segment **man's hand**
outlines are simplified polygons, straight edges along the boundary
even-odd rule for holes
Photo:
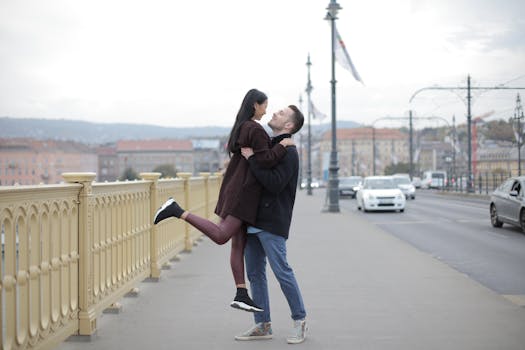
[[[296,145],[295,144],[295,142],[290,138],[285,138],[279,142],[281,143],[280,144],[285,147],[292,146]]]
[[[241,150],[241,154],[246,158],[244,159],[249,159],[254,153],[252,148],[248,147],[242,147]]]

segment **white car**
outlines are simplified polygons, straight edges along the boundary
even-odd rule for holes
[[[311,180],[311,188],[319,188],[320,186],[319,181],[317,179],[313,178]],[[302,189],[305,189],[307,186],[307,179],[303,179],[300,185],[301,190]]]
[[[416,193],[415,194],[416,190],[415,187],[410,180],[411,179],[407,176],[393,176],[394,181],[405,195],[406,199],[415,199]]]
[[[412,183],[416,189],[419,188],[421,188],[422,184],[421,178],[419,177],[413,177],[412,179]]]
[[[389,176],[371,176],[365,178],[361,187],[356,196],[357,204],[357,208],[364,211],[383,210],[391,210],[403,212],[405,208],[406,201],[405,196],[401,190],[394,181],[393,177]]]

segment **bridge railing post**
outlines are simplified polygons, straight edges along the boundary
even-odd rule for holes
[[[157,189],[158,181],[162,173],[155,172],[147,173],[140,173],[140,177],[144,180],[151,181],[150,192],[150,250],[150,278],[155,279],[160,278],[161,271],[161,267],[158,262],[159,261],[157,245],[157,227],[153,223],[153,219],[155,214],[158,207],[158,202]]]
[[[79,311],[78,315],[79,323],[79,335],[91,335],[95,332],[97,327],[96,320],[96,313],[92,299],[92,281],[91,277],[93,273],[91,263],[91,248],[92,244],[91,239],[93,235],[94,199],[92,191],[92,183],[96,176],[96,173],[63,173],[62,175],[66,182],[71,183],[78,183],[82,185],[79,195],[79,219],[78,224],[79,266],[79,274],[78,278],[79,288]]]

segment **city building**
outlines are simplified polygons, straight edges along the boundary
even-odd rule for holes
[[[478,156],[475,176],[479,176],[479,173],[484,174],[507,174],[518,175],[518,154],[516,145],[511,142],[501,142],[485,142],[484,147],[478,150],[477,154]],[[521,152],[521,156],[525,155],[525,150],[522,146]],[[522,162],[522,170],[523,168],[523,160]]]
[[[420,140],[420,141],[415,150],[415,155],[413,160],[415,165],[415,174],[421,174],[425,171],[442,171],[440,170],[446,171],[450,174],[453,174],[454,163],[454,159],[453,155],[454,149],[450,143],[441,141],[432,141]],[[460,168],[462,169],[465,167],[459,165],[464,165],[465,163],[462,158],[458,157],[459,154],[456,154],[455,165],[457,174],[461,173]]]
[[[97,172],[98,167],[97,154],[93,149],[83,144],[71,141],[43,140],[36,140],[25,138],[11,138],[9,139],[0,139],[0,185],[16,185],[55,184],[63,181],[61,174],[65,172]]]
[[[102,182],[108,181],[109,182],[114,181],[119,178],[118,158],[116,147],[114,144],[97,147],[96,151],[98,156],[98,164],[97,181]]]
[[[158,140],[121,140],[116,143],[116,152],[118,159],[118,173],[120,177],[126,169],[131,169],[137,173],[153,171],[157,167],[163,165],[172,165],[177,172],[188,172],[193,173],[194,167],[194,162],[193,145],[191,140],[167,139],[162,139]]]
[[[219,171],[223,165],[226,159],[226,153],[221,146],[221,139],[192,139],[194,165],[193,170],[195,175],[201,172],[209,172],[213,173]]]
[[[392,164],[403,163],[409,163],[408,139],[408,135],[396,129],[363,127],[359,128],[337,129],[338,166],[339,166],[338,176],[366,176],[373,175],[374,171],[373,162],[373,143],[375,138],[376,156],[376,175],[383,175],[386,167]],[[331,131],[328,131],[323,134],[320,144],[321,169],[320,178],[327,180],[330,160],[331,144]]]

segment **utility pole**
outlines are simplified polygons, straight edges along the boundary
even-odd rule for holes
[[[376,149],[375,132],[375,128],[373,124],[372,125],[372,136],[373,160],[372,158],[373,164],[373,174],[375,177],[376,173]]]
[[[312,195],[312,188],[311,184],[312,182],[312,178],[311,174],[312,172],[311,165],[311,117],[312,111],[311,92],[313,88],[311,84],[310,73],[310,68],[312,64],[310,60],[310,54],[308,54],[308,58],[306,64],[308,73],[307,80],[307,85],[306,89],[308,104],[308,135],[307,154],[308,158],[307,165],[307,195]]]
[[[473,184],[472,163],[472,145],[471,130],[471,126],[472,122],[471,121],[471,92],[470,75],[468,75],[467,80],[467,127],[468,149],[468,173],[467,188],[467,192],[474,192]]]
[[[414,171],[413,166],[413,125],[412,110],[410,110],[409,113],[409,176],[411,180],[413,179],[413,175]]]
[[[356,158],[355,145],[355,141],[356,140],[352,139],[352,147],[351,162],[352,166],[351,171],[351,175],[354,176],[356,175]]]
[[[453,155],[452,162],[453,160],[452,175],[453,177],[456,178],[456,144],[457,138],[455,122],[455,115],[453,115],[452,122],[452,134],[453,140],[452,138],[453,148]]]
[[[512,87],[502,86],[505,84],[501,84],[493,87],[471,87],[471,78],[468,74],[467,81],[467,87],[462,86],[452,87],[446,87],[436,86],[426,87],[418,90],[413,94],[409,100],[409,104],[420,92],[427,90],[446,90],[450,91],[459,90],[467,90],[467,111],[468,153],[468,168],[467,191],[472,193],[474,190],[473,185],[472,162],[472,150],[471,127],[471,90],[525,90],[525,87]]]

